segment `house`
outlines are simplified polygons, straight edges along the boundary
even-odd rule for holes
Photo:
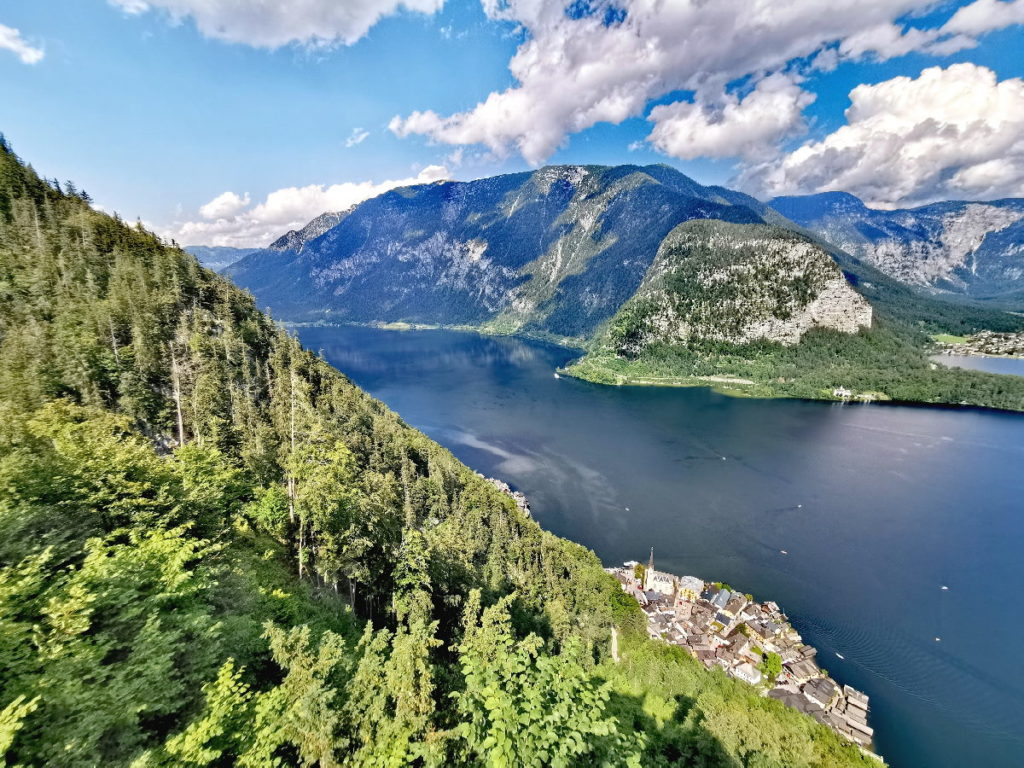
[[[743,657],[755,663],[761,663],[762,650],[754,639],[737,632],[731,636],[732,643],[731,647],[734,653],[739,657]]]
[[[824,714],[823,708],[799,693],[786,688],[779,687],[768,692],[768,696],[777,700],[784,704],[805,714],[813,716],[817,713]]]
[[[802,689],[803,695],[824,708],[828,707],[838,692],[837,688],[830,678],[823,677],[818,677],[807,682]]]
[[[721,610],[721,612],[735,618],[739,617],[748,602],[745,596],[734,592],[733,594]]]
[[[748,662],[736,666],[732,671],[733,676],[752,685],[757,685],[761,683],[762,679],[762,673],[758,669]]]
[[[705,598],[715,609],[720,610],[725,607],[732,595],[731,591],[726,589],[713,588],[704,593]]]
[[[679,599],[695,603],[700,596],[704,589],[704,583],[701,579],[690,576],[683,576],[678,579],[677,586]]]
[[[801,659],[786,665],[790,673],[797,681],[803,682],[820,676],[820,670],[814,662],[807,659]]]
[[[695,634],[688,637],[689,645],[694,651],[713,650],[713,647],[708,636],[705,634]]]
[[[841,399],[846,400],[850,399],[853,395],[852,391],[843,387],[838,387],[833,390],[833,397]]]
[[[715,663],[717,659],[715,650],[695,650],[695,654],[700,662],[701,661],[709,670]]]

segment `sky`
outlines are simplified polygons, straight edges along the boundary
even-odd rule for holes
[[[465,180],[556,164],[668,163],[703,183],[725,184],[761,197],[843,190],[882,208],[909,207],[943,199],[985,200],[1024,195],[1024,0],[556,0],[0,0],[0,130],[20,155],[45,176],[72,180],[102,207],[184,244],[259,247],[327,210],[341,210],[395,186],[449,179]]]

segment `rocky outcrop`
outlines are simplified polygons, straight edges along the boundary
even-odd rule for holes
[[[792,312],[788,317],[770,317],[753,323],[745,328],[742,336],[743,340],[765,339],[789,345],[797,343],[806,332],[814,328],[828,328],[844,333],[851,334],[872,325],[872,307],[862,296],[855,291],[840,273],[823,285],[814,299],[805,306]]]
[[[696,340],[740,344],[764,340],[794,345],[812,328],[827,328],[850,334],[872,324],[872,306],[851,287],[830,257],[820,247],[787,231],[764,225],[733,225],[722,222],[702,221],[682,224],[665,239],[635,298],[614,318],[609,335],[611,346],[621,353],[634,356],[653,343],[686,344]]]

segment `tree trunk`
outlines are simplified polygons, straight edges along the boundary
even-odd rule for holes
[[[179,446],[185,446],[185,437],[181,399],[181,392],[180,373],[176,355],[174,349],[174,344],[172,341],[171,346],[172,378],[173,388],[173,396],[175,403]]]

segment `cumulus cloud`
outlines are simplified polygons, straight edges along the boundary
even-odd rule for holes
[[[369,131],[359,128],[354,128],[352,132],[345,142],[345,148],[351,148],[361,143],[370,135]]]
[[[926,31],[899,24],[900,20],[934,5],[933,0],[792,0],[783,4],[753,0],[583,0],[568,5],[562,0],[481,0],[485,11],[493,19],[514,23],[524,38],[508,66],[516,84],[502,91],[496,91],[468,110],[445,116],[428,109],[392,118],[388,128],[398,136],[423,135],[433,142],[457,145],[481,144],[499,156],[518,151],[529,163],[542,163],[573,134],[601,122],[616,124],[641,114],[651,100],[679,90],[694,92],[693,105],[687,100],[654,108],[651,141],[660,149],[680,157],[694,157],[706,148],[718,156],[744,155],[747,133],[757,133],[748,120],[770,96],[764,91],[740,99],[730,92],[729,84],[745,78],[766,79],[779,74],[790,76],[801,61],[805,69],[835,65],[841,58],[889,58],[915,50],[942,55],[975,44],[974,36],[1015,22],[1016,12],[1003,7],[1023,1],[977,0],[972,5],[996,8],[977,10],[951,26]],[[776,118],[756,140],[760,144],[800,126],[792,91],[770,95],[784,105],[789,122]],[[696,128],[714,126],[715,138],[708,140]]]
[[[249,205],[251,200],[247,194],[243,197],[231,191],[226,191],[201,207],[198,212],[204,219],[215,219],[233,216]]]
[[[944,32],[951,34],[960,34],[976,36],[990,31],[1024,23],[1024,0],[975,0],[977,1],[958,10],[942,28]]]
[[[845,111],[846,124],[819,141],[808,142],[778,160],[749,168],[742,177],[743,186],[754,191],[775,195],[840,189],[851,192],[871,203],[884,207],[905,206],[952,198],[985,199],[1024,195],[1024,79],[1010,78],[999,81],[993,70],[967,62],[948,66],[927,68],[917,78],[899,77],[873,85],[860,85],[850,92],[851,106]]]
[[[34,64],[43,59],[44,55],[43,49],[30,45],[23,37],[18,29],[0,24],[0,49],[7,50],[14,53],[24,64]]]
[[[431,14],[442,9],[444,0],[271,0],[108,0],[129,14],[139,14],[152,10],[163,10],[175,24],[190,18],[204,36],[225,41],[272,49],[293,43],[324,47],[340,44],[350,45],[361,38],[382,18],[403,10]]]
[[[198,209],[202,220],[182,221],[162,230],[162,234],[185,244],[219,245],[241,247],[263,247],[289,230],[300,228],[321,213],[342,210],[397,187],[435,182],[449,177],[449,171],[443,166],[433,165],[421,170],[415,177],[377,182],[347,182],[331,185],[312,185],[279,189],[271,193],[260,203],[251,206],[248,195],[242,197],[228,190]]]
[[[775,74],[759,81],[753,91],[741,99],[731,94],[726,95],[720,105],[682,102],[657,106],[651,111],[648,119],[656,124],[648,139],[656,148],[667,154],[684,159],[700,157],[729,157],[740,155],[746,158],[758,158],[774,151],[777,143],[803,126],[802,110],[814,100],[815,96],[801,89],[791,78],[781,74]]]

